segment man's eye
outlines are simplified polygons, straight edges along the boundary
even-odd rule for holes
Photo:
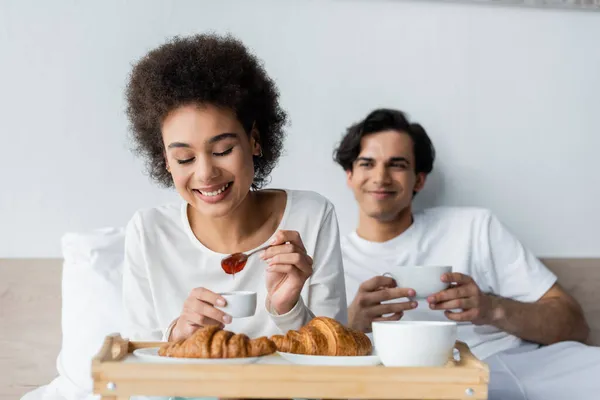
[[[401,169],[405,169],[408,167],[404,164],[391,164],[393,165],[389,165],[393,168]]]
[[[359,166],[362,167],[370,167],[371,165],[371,163],[367,162],[362,162],[364,163],[360,163]]]
[[[177,160],[178,164],[184,164],[191,163],[195,158],[193,157],[188,159],[182,160]]]
[[[218,156],[224,156],[230,154],[232,151],[233,147],[229,148],[229,149],[224,151],[224,152],[217,153],[213,153],[213,155]]]

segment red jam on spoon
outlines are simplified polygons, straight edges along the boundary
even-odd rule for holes
[[[242,253],[235,253],[222,259],[221,262],[222,269],[228,274],[234,275],[237,273],[241,272],[244,268],[248,259],[250,256],[259,252],[265,250],[271,246],[268,245],[255,250],[248,254]]]
[[[237,273],[241,272],[244,268],[246,264],[248,257],[246,254],[240,253],[235,253],[221,260],[221,265],[223,270],[228,274],[234,275]]]

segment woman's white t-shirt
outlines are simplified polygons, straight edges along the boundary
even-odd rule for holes
[[[482,291],[524,302],[535,302],[556,282],[556,276],[550,271],[529,251],[519,241],[493,214],[486,210],[477,208],[437,207],[414,213],[414,222],[406,231],[391,240],[381,243],[367,241],[353,232],[342,239],[347,299],[349,305],[355,297],[361,283],[371,278],[404,266],[451,265],[453,271],[471,276]],[[467,343],[478,358],[483,359],[497,352],[523,345],[523,340],[491,326],[477,326],[470,323],[458,323],[458,339]],[[442,311],[430,310],[426,301],[421,300],[417,309],[404,312],[403,320],[447,320]]]
[[[298,231],[308,254],[313,258],[313,274],[306,282],[301,294],[301,299],[291,311],[282,315],[276,315],[269,312],[266,307],[265,269],[267,264],[257,256],[250,257],[244,269],[234,275],[226,274],[221,267],[221,260],[228,255],[217,253],[205,247],[193,234],[187,216],[187,202],[139,210],[127,225],[125,245],[125,263],[123,283],[123,297],[126,320],[126,336],[132,340],[165,340],[170,325],[180,315],[185,300],[194,288],[203,287],[214,292],[227,292],[237,290],[257,291],[257,308],[254,316],[245,318],[234,318],[232,323],[225,325],[225,329],[251,337],[268,336],[300,328],[314,316],[328,316],[344,323],[348,322],[338,223],[333,205],[322,196],[314,192],[286,190],[287,195],[286,206],[278,230],[293,230]],[[256,248],[268,245],[268,241]]]

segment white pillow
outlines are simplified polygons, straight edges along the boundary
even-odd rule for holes
[[[117,332],[121,332],[123,324],[122,297],[122,277],[124,254],[125,228],[104,228],[85,233],[66,233],[62,239],[62,249],[64,260],[62,282],[62,347],[57,360],[57,368],[60,376],[66,378],[60,386],[63,397],[69,400],[81,400],[91,393],[93,386],[91,375],[91,360],[99,350],[106,335]]]

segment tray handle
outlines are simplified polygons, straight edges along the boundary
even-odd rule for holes
[[[129,351],[129,340],[122,338],[120,334],[114,333],[106,337],[100,350],[93,359],[93,363],[98,363],[115,361],[119,361],[126,357]]]
[[[460,355],[460,360],[457,361],[452,358],[452,360],[456,366],[463,367],[467,367],[483,369],[488,369],[487,365],[474,356],[469,347],[466,343],[461,341],[457,340],[455,344],[455,347],[458,351]]]

